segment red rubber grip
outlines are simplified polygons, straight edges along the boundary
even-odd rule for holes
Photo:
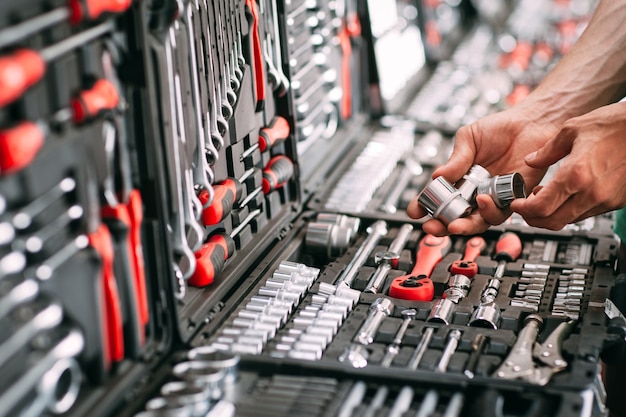
[[[0,132],[0,173],[5,174],[14,172],[19,170],[31,163],[39,151],[43,147],[45,140],[45,133],[38,124],[31,122],[23,122],[11,128]]]
[[[129,8],[133,0],[69,0],[68,7],[70,10],[70,23],[77,24],[81,22],[85,16],[92,20],[98,19],[103,13],[119,13],[123,12]]]
[[[27,49],[20,49],[15,51],[12,55],[0,57],[0,107],[7,105],[17,99],[29,88],[35,84],[42,78],[45,73],[45,63],[42,57],[35,51]]]
[[[420,242],[417,254],[416,255],[416,262],[411,274],[412,276],[421,275],[425,275],[430,277],[435,267],[449,251],[452,245],[451,240],[449,236],[438,237],[428,233]]]
[[[478,264],[473,261],[458,260],[454,261],[450,267],[449,272],[453,275],[461,274],[466,276],[470,278],[474,277],[478,272]]]
[[[242,184],[237,180],[232,178],[228,178],[214,185],[214,195],[212,203],[202,211],[202,223],[207,226],[218,224],[225,219],[241,196],[242,192]],[[204,189],[199,195],[200,200],[204,205],[208,200],[208,192]]]
[[[518,235],[512,232],[506,232],[501,235],[496,244],[495,251],[496,252],[494,258],[495,260],[500,261],[512,262],[516,260],[521,254],[522,250],[522,244],[521,240]]]
[[[294,172],[294,167],[292,161],[287,157],[283,155],[278,155],[271,159],[263,171],[262,189],[265,194],[269,193],[284,186],[292,176]]]
[[[123,324],[121,303],[113,266],[114,253],[112,237],[106,225],[101,224],[96,231],[88,235],[90,245],[99,255],[102,263],[101,278],[102,280],[103,300],[105,316],[103,318],[107,344],[107,357],[116,362],[121,361],[124,357],[124,345]]]
[[[265,94],[265,77],[264,62],[259,30],[259,14],[258,7],[255,0],[246,0],[245,4],[249,10],[252,17],[252,23],[250,28],[252,40],[252,50],[255,78],[256,111],[260,111],[264,108]]]
[[[259,148],[261,152],[263,152],[268,149],[287,139],[290,133],[290,127],[287,119],[281,116],[275,116],[268,126],[261,129],[259,133]]]
[[[432,281],[428,276],[422,275],[413,276],[409,275],[395,278],[391,283],[388,294],[390,297],[407,300],[420,301],[432,301],[434,297],[434,285]]]
[[[463,258],[464,261],[468,261],[472,262],[476,260],[477,258],[482,252],[486,247],[486,242],[484,238],[480,236],[474,236],[466,242],[465,250]]]
[[[109,81],[105,79],[100,79],[94,83],[91,89],[82,91],[78,96],[72,100],[72,106],[74,114],[74,122],[80,123],[88,118],[92,118],[96,116],[102,111],[111,110],[117,107],[119,103],[120,97],[116,87]]]
[[[226,257],[226,252],[223,246],[214,242],[209,242],[202,245],[202,246],[195,254],[197,265],[193,275],[188,279],[189,284],[195,287],[204,287],[214,282],[215,278],[222,270],[224,266]]]

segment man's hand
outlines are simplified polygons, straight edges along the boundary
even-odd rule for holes
[[[526,162],[531,169],[542,170],[562,159],[561,163],[554,176],[544,187],[537,187],[527,198],[514,201],[511,205],[511,209],[523,216],[527,223],[533,226],[556,230],[562,229],[565,225],[626,206],[626,103],[618,103],[603,107],[565,122],[559,132],[543,147],[526,157]]]
[[[541,167],[531,167],[524,162],[524,156],[540,148],[557,132],[557,128],[551,123],[547,121],[530,106],[520,106],[509,110],[489,116],[460,129],[456,135],[453,152],[448,162],[434,171],[432,177],[442,176],[453,184],[463,177],[475,163],[487,169],[492,176],[519,172],[523,177],[529,190],[538,184],[548,168]],[[511,214],[510,210],[500,210],[489,196],[479,195],[477,199],[478,208],[470,216],[452,221],[446,229],[444,224],[434,219],[426,221],[423,226],[425,232],[440,236],[447,234],[475,234],[485,231],[489,226],[502,223]],[[417,203],[417,199],[413,199],[406,210],[411,218],[420,218],[427,214]]]

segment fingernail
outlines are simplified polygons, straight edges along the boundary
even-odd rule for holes
[[[527,155],[526,154],[525,160],[527,161],[531,161],[536,158],[537,152],[538,151],[535,151],[531,153]]]

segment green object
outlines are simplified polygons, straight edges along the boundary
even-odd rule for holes
[[[614,232],[615,232],[622,242],[626,244],[626,207],[615,212],[615,221],[613,227]]]

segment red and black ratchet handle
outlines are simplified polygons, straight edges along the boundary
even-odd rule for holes
[[[416,256],[416,261],[413,269],[410,274],[395,278],[391,283],[388,294],[391,297],[401,299],[419,301],[431,301],[434,297],[434,285],[430,277],[435,267],[450,250],[452,246],[452,242],[449,236],[438,237],[428,233],[420,242]]]
[[[471,278],[475,276],[478,272],[478,264],[475,262],[477,258],[485,249],[487,245],[485,239],[481,236],[474,236],[466,241],[465,251],[462,259],[453,262],[449,269],[450,273],[453,275],[461,274]]]

